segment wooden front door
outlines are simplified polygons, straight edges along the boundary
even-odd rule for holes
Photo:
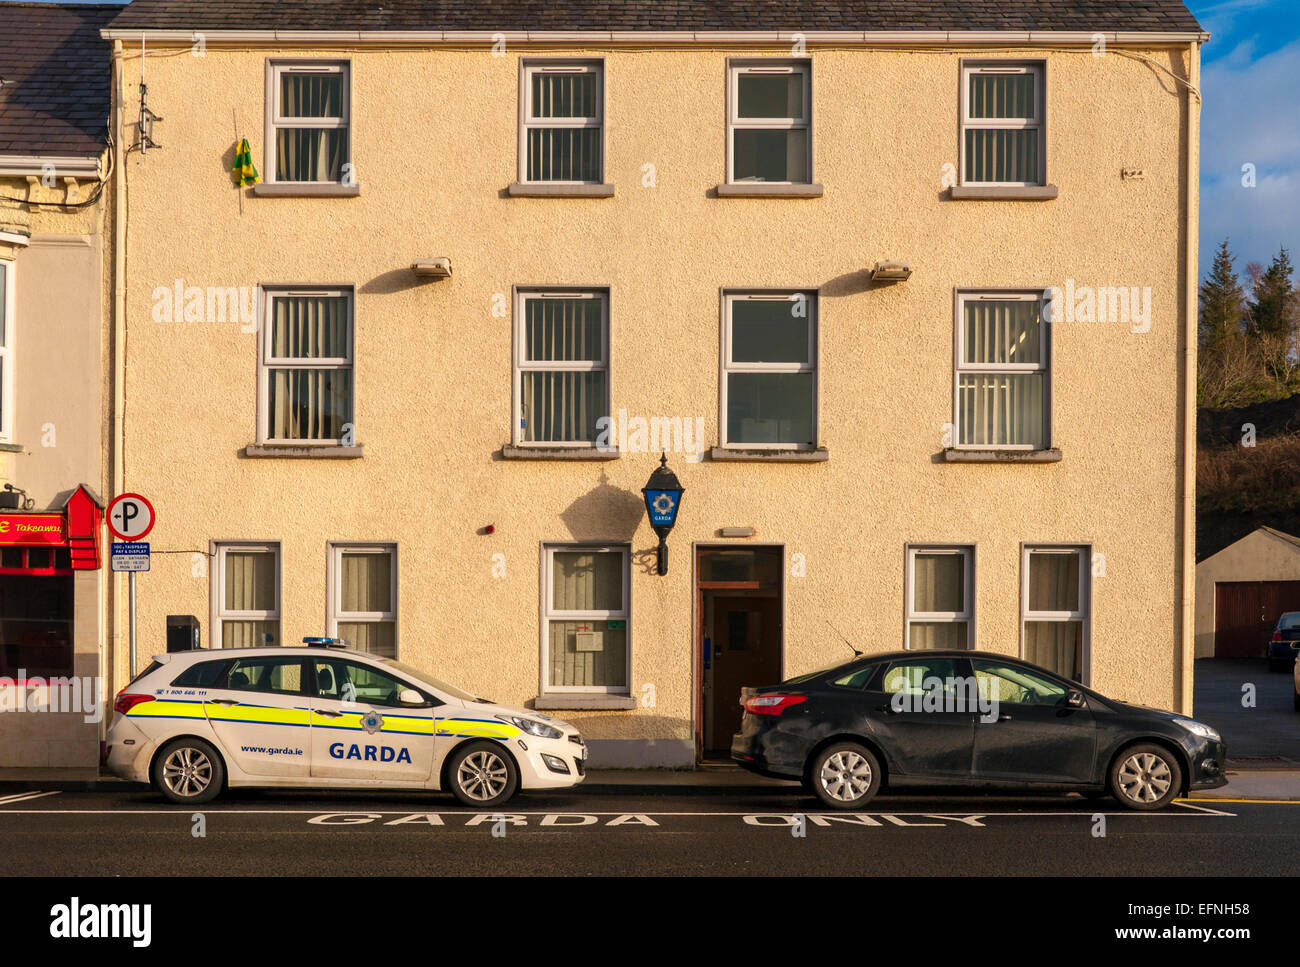
[[[709,756],[728,756],[733,736],[739,730],[742,712],[739,700],[742,687],[776,684],[780,680],[781,658],[780,599],[775,596],[724,596],[724,592],[714,592],[712,599],[712,623],[707,641],[709,651],[706,674],[709,678],[710,707],[706,716],[705,754]]]
[[[1300,581],[1273,581],[1269,582],[1216,582],[1215,587],[1215,632],[1214,655],[1220,658],[1261,658],[1265,656],[1267,643],[1279,616],[1285,611],[1300,611]]]

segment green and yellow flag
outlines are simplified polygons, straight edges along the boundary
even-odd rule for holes
[[[258,184],[261,180],[251,158],[251,146],[247,138],[240,140],[232,166],[232,171],[237,185],[245,186]]]

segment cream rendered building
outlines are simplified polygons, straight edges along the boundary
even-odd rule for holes
[[[844,637],[865,653],[958,644],[1047,663],[1117,698],[1191,710],[1193,466],[1199,27],[1180,2],[1038,3],[916,4],[904,23],[892,4],[795,2],[773,23],[736,4],[626,3],[583,19],[582,8],[404,2],[360,16],[355,5],[322,1],[298,21],[292,5],[136,0],[111,24],[118,145],[138,140],[143,82],[158,149],[118,156],[117,183],[126,211],[114,338],[124,351],[113,489],[145,495],[157,510],[152,571],[140,578],[141,663],[164,646],[168,619],[197,617],[205,647],[337,634],[498,701],[547,709],[581,726],[597,764],[687,765],[726,753],[740,689],[850,658]],[[685,489],[662,577],[641,491],[663,451]],[[261,183],[237,188],[230,167],[244,137]],[[121,620],[113,637],[115,682],[129,678]]]

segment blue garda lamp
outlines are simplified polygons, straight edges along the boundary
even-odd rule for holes
[[[657,570],[659,575],[667,575],[667,550],[666,539],[675,524],[684,489],[673,472],[666,465],[666,454],[662,452],[660,466],[654,470],[642,491],[651,526],[659,539],[657,551]]]

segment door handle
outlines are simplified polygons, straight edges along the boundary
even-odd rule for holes
[[[311,711],[315,714],[330,718],[341,717],[343,713],[324,709],[314,709]]]
[[[210,700],[209,704],[212,704],[227,707],[235,706],[241,704],[237,701],[228,699],[217,699],[215,700]]]

